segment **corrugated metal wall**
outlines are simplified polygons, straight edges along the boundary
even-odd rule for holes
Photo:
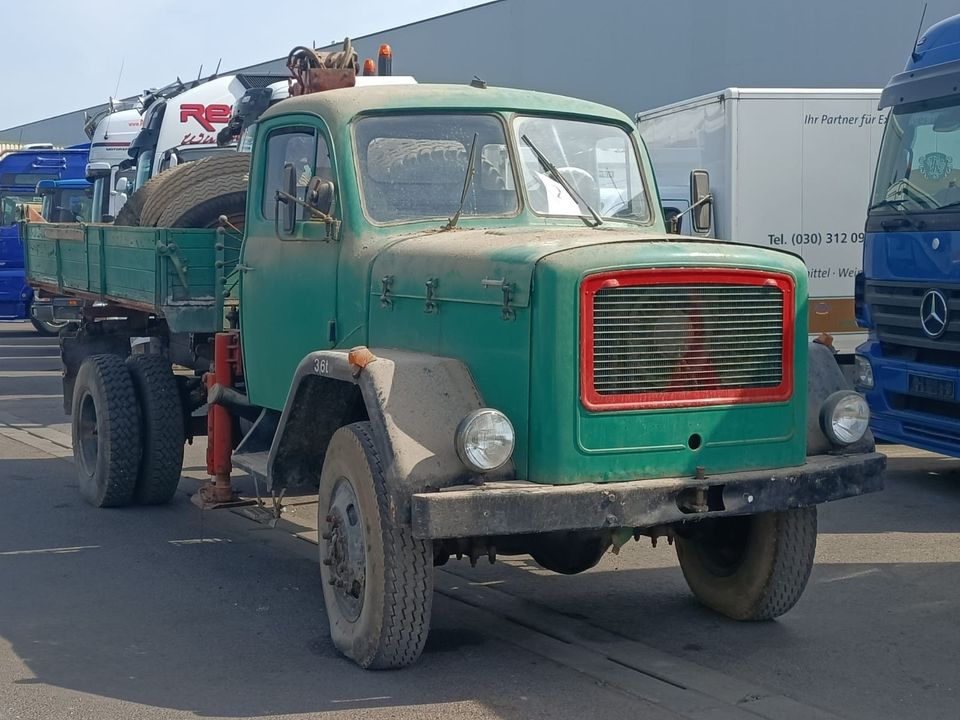
[[[415,75],[421,82],[468,82],[475,74],[492,84],[576,95],[615,106],[628,114],[729,86],[760,87],[879,87],[902,68],[911,48],[923,5],[921,0],[729,0],[718,2],[699,0],[503,0],[356,39],[361,56],[374,56],[380,43],[389,42],[395,50],[394,73]],[[83,141],[83,110],[0,131],[0,141],[72,143]],[[958,12],[956,4],[947,0],[930,0],[925,26]],[[282,68],[282,61],[274,60],[245,69]]]

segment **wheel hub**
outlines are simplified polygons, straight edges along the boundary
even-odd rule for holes
[[[91,475],[95,470],[97,465],[98,449],[97,411],[93,397],[88,393],[83,396],[80,408],[78,428],[78,438],[80,449],[80,458],[84,471]]]
[[[345,616],[351,620],[357,620],[362,609],[365,584],[366,559],[365,554],[365,536],[363,522],[355,492],[347,479],[340,479],[334,489],[326,519],[328,531],[323,535],[327,542],[327,555],[322,561],[329,569],[330,576],[328,582],[333,588],[338,605]]]

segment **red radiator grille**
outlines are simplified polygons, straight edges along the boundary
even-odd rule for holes
[[[794,286],[791,276],[751,270],[705,268],[651,269],[604,273],[586,277],[581,286],[581,399],[586,409],[601,410],[682,407],[737,403],[781,402],[791,397],[793,388]]]

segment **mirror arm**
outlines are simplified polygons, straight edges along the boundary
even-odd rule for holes
[[[678,220],[684,215],[691,212],[701,205],[712,202],[713,198],[712,193],[706,195],[702,198],[674,216],[671,221],[674,227],[676,227]]]
[[[319,219],[323,221],[327,227],[327,240],[336,240],[339,233],[339,221],[332,216],[316,209],[312,207],[307,203],[292,195],[277,189],[275,197],[275,207],[274,218],[275,234],[278,239],[283,239],[279,227],[280,214],[279,210],[281,202],[285,204],[291,202],[306,209],[313,216],[312,219]]]
[[[283,191],[277,190],[277,198],[278,202],[291,202],[307,210],[314,218],[323,220],[326,223],[334,223],[336,219],[332,216],[314,208],[304,201]]]

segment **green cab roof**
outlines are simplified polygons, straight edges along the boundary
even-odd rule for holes
[[[615,122],[631,129],[635,127],[627,115],[608,106],[584,100],[554,94],[509,88],[493,87],[479,88],[468,85],[440,84],[410,84],[345,88],[284,99],[262,115],[263,120],[285,114],[302,113],[317,115],[336,125],[349,123],[355,116],[366,113],[406,111],[443,111],[458,110],[488,112],[502,111],[534,114],[553,113],[587,116]]]

